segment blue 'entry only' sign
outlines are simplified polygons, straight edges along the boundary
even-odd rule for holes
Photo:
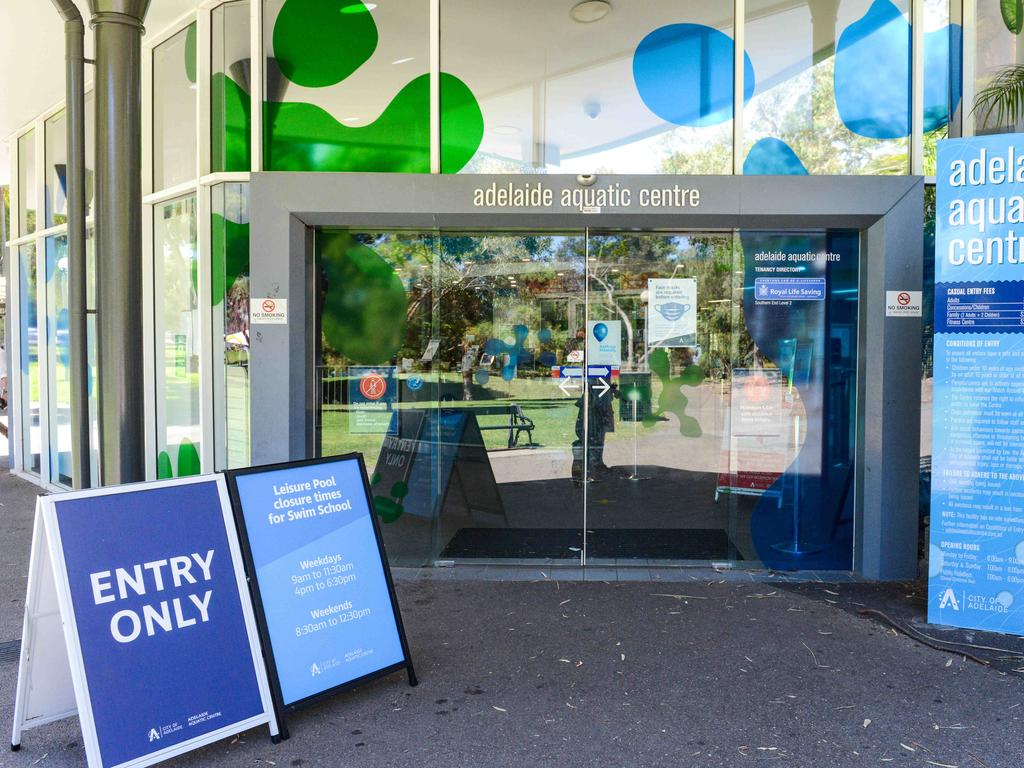
[[[204,477],[89,490],[43,497],[37,503],[25,614],[25,626],[11,745],[18,750],[23,730],[78,713],[90,768],[151,765],[262,723],[269,723],[273,737],[278,734],[236,537],[224,479]],[[63,627],[63,649],[57,639]]]
[[[270,652],[271,682],[281,706],[291,707],[361,680],[410,666],[409,656],[360,456],[349,456],[236,471],[228,474],[251,574],[255,577],[255,603]]]

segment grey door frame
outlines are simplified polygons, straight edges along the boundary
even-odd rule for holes
[[[581,230],[585,228],[659,230],[760,229],[771,230],[833,228],[861,231],[856,440],[854,483],[854,571],[868,579],[907,579],[917,576],[918,536],[921,318],[885,316],[886,290],[922,290],[923,245],[923,177],[695,176],[608,175],[588,185],[576,176],[284,173],[253,173],[250,191],[250,296],[287,299],[287,325],[252,325],[250,354],[251,461],[259,465],[311,456],[314,396],[311,329],[312,231],[324,226],[378,229]],[[490,207],[473,204],[494,183],[497,189],[541,184],[551,191],[552,204]],[[630,191],[631,206],[606,207],[598,214],[560,205],[563,193],[614,188]],[[642,191],[676,187],[699,190],[699,205],[685,194],[682,206],[640,207]]]

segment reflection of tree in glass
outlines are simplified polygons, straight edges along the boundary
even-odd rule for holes
[[[864,137],[852,132],[843,124],[836,107],[834,81],[834,55],[825,51],[809,68],[757,94],[749,103],[745,111],[746,152],[759,138],[774,137],[787,143],[811,174],[902,174],[908,172],[907,139],[885,140]],[[731,123],[720,128],[721,136],[701,135],[692,139],[674,134],[665,140],[665,156],[661,168],[662,173],[705,173],[721,167],[723,158],[731,154]],[[936,136],[928,135],[933,148]]]

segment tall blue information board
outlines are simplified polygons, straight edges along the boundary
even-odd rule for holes
[[[928,618],[935,623],[1018,634],[1024,633],[1024,340],[1024,135],[1000,135],[939,141],[937,162],[936,245],[932,489]]]
[[[270,669],[271,685],[279,709],[295,707],[376,676],[407,667],[412,685],[415,679],[361,457],[352,455],[232,471],[227,474],[247,564],[254,579],[253,596]]]

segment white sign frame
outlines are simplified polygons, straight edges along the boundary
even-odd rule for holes
[[[923,297],[923,291],[886,290],[886,317],[922,317]],[[900,301],[901,294],[909,297],[906,304]]]
[[[647,282],[646,325],[647,342],[648,348],[692,348],[696,346],[697,332],[698,306],[697,281],[693,278],[649,278]],[[659,320],[657,306],[665,301],[664,293],[671,292],[685,294],[689,303],[688,308],[677,320],[669,320],[663,316]]]
[[[284,325],[288,323],[287,298],[271,297],[250,298],[250,324],[267,324]],[[270,310],[263,309],[266,302],[272,303],[274,308]]]
[[[238,733],[267,723],[274,743],[280,740],[280,733],[271,698],[269,685],[228,491],[224,477],[218,474],[86,490],[38,497],[36,507],[14,715],[11,744],[14,751],[19,750],[23,731],[78,714],[89,768],[144,768],[221,740]],[[107,765],[102,760],[71,593],[70,585],[57,518],[56,504],[77,499],[136,492],[201,482],[216,484],[229,550],[263,711],[255,716],[226,725],[216,730],[116,765]],[[64,646],[69,666],[70,679],[56,680],[54,689],[59,692],[69,683],[73,686],[75,710],[46,712],[28,721],[25,716],[30,709],[33,690],[30,681],[37,636],[34,625],[54,612],[46,612],[49,606],[39,604],[40,595],[46,593],[47,579],[52,583],[63,625]],[[51,569],[45,569],[47,553]]]

